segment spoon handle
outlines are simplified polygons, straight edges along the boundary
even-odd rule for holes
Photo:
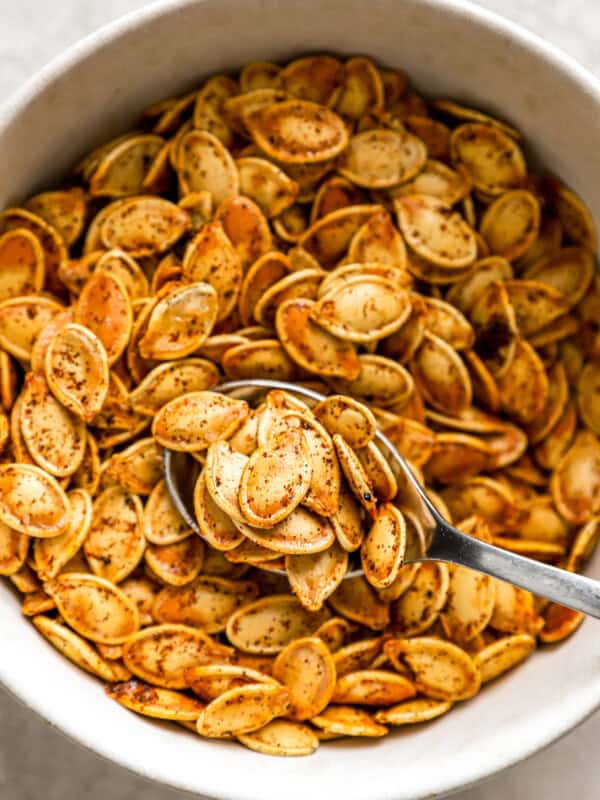
[[[428,559],[444,561],[462,565],[509,582],[560,604],[596,617],[600,619],[600,582],[592,579],[521,556],[465,535],[450,525],[439,523],[427,555]]]

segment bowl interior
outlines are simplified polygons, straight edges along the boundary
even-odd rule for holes
[[[419,88],[429,95],[450,96],[495,112],[520,128],[543,163],[577,189],[596,215],[600,217],[600,94],[594,80],[570,61],[515,27],[471,5],[447,0],[308,0],[206,0],[202,2],[166,2],[135,13],[80,44],[29,84],[0,116],[0,206],[15,202],[58,177],[86,150],[132,123],[140,109],[154,100],[198,85],[205,76],[259,59],[288,59],[296,53],[327,50],[343,54],[368,54],[382,63],[405,70]],[[5,582],[0,583],[0,679],[15,694],[72,737],[119,763],[165,783],[212,797],[246,800],[342,796],[347,800],[395,800],[430,796],[465,786],[537,750],[584,718],[600,701],[600,644],[595,621],[588,621],[578,633],[559,648],[544,648],[515,672],[485,689],[481,695],[432,725],[397,732],[383,740],[330,742],[309,759],[274,759],[262,757],[226,742],[205,742],[186,731],[138,718],[106,699],[99,683],[83,674],[47,645],[21,616],[16,596]],[[596,558],[588,573],[600,577],[600,558]]]

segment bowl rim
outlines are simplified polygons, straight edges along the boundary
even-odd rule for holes
[[[147,5],[126,13],[94,30],[54,57],[0,104],[0,135],[56,81],[106,44],[115,42],[124,37],[132,30],[181,9],[203,4],[206,0],[155,0]],[[192,797],[198,797],[197,791],[184,781],[179,782],[173,777],[166,777],[161,770],[150,761],[143,764],[135,756],[116,748],[107,740],[98,741],[85,727],[76,726],[69,717],[61,715],[60,706],[39,700],[39,692],[20,683],[18,675],[9,671],[0,658],[0,686],[20,704],[33,711],[54,729],[76,744],[108,761],[113,762],[146,780],[157,782]],[[566,75],[600,106],[600,79],[566,52],[520,24],[468,0],[417,0],[424,6],[491,29],[533,53],[538,59]],[[456,775],[451,783],[441,783],[431,797],[447,796],[471,787],[530,757],[569,733],[600,707],[600,677],[596,684],[574,694],[555,728],[539,727],[534,733],[530,728],[526,742],[508,742],[493,762],[481,758],[467,774]],[[244,788],[234,795],[215,784],[202,789],[218,800],[252,800],[252,791]],[[379,800],[395,800],[392,790]]]

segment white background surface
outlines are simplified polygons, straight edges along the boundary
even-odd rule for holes
[[[48,727],[33,714],[17,705],[13,700],[0,691],[0,800],[92,800],[177,800],[185,795],[149,783],[79,748]],[[0,0],[0,103],[27,78],[52,57],[92,30],[122,14],[146,4],[141,0]],[[501,774],[485,784],[457,795],[458,800],[542,800],[596,800],[599,796],[600,768],[597,757],[600,728],[600,712],[566,738],[529,760]],[[600,76],[600,0],[479,0],[481,4],[519,22],[563,48]],[[11,643],[1,642],[0,651]],[[560,109],[557,109],[557,124],[560,124]]]

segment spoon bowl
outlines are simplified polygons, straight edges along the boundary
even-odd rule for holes
[[[397,479],[402,505],[415,514],[425,534],[424,541],[410,541],[404,563],[439,561],[465,566],[506,581],[546,598],[600,619],[600,582],[518,555],[464,534],[442,517],[411,469],[408,463],[385,434],[378,430],[374,435]],[[195,516],[193,500],[194,485],[200,471],[200,464],[190,454],[164,449],[165,481],[173,503],[187,524],[201,536]],[[285,382],[262,379],[250,379],[227,382],[216,386],[212,391],[252,400],[267,390],[278,389],[319,402],[326,398],[323,394],[308,388]],[[343,580],[364,575],[362,568],[350,566]],[[271,570],[284,575],[285,570]]]

